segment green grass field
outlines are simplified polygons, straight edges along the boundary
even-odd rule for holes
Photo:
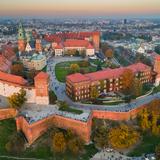
[[[143,137],[142,142],[132,151],[127,155],[132,156],[141,156],[142,154],[153,153],[155,152],[155,148],[159,143],[160,145],[160,136],[155,136],[148,134],[144,134]]]
[[[6,120],[0,121],[0,155],[6,154],[7,152],[5,148],[6,143],[10,140],[11,137],[16,131],[15,121],[12,119],[8,119],[10,120]]]
[[[65,82],[66,77],[70,72],[70,65],[73,64],[78,64],[80,66],[80,63],[84,62],[82,61],[74,61],[70,62],[64,62],[58,63],[55,67],[55,73],[58,80],[58,81],[63,82]],[[80,69],[81,71],[82,69],[86,72],[84,73],[94,72],[96,71],[96,67],[93,67],[89,65],[89,66],[84,67],[80,67]]]

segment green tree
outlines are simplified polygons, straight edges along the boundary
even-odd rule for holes
[[[22,107],[22,106],[26,101],[27,100],[26,97],[26,91],[22,89],[18,92],[20,93],[14,93],[9,97],[8,98],[9,103],[11,107],[18,109]]]
[[[72,73],[76,73],[80,71],[80,68],[78,64],[71,64],[70,66],[70,70]]]
[[[93,141],[94,141],[96,146],[99,148],[103,148],[108,146],[108,132],[109,132],[108,128],[103,126],[99,126],[93,133]]]
[[[160,160],[160,144],[156,147],[155,152],[156,156],[156,160]]]
[[[58,132],[54,134],[56,135],[53,136],[53,150],[57,153],[64,153],[66,150],[66,141],[63,133],[62,132]]]

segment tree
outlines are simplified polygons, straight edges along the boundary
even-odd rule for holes
[[[105,56],[109,59],[113,58],[113,50],[111,49],[107,49],[105,52]]]
[[[55,103],[57,99],[57,97],[53,91],[49,91],[49,100],[50,104],[55,104]]]
[[[141,81],[135,78],[133,84],[133,90],[132,91],[134,96],[137,97],[141,95],[142,93],[142,83],[140,82]]]
[[[148,119],[149,115],[147,108],[145,108],[141,111],[143,112],[140,112],[139,117],[139,122],[141,127],[143,131],[150,128],[150,124]]]
[[[95,70],[99,71],[103,69],[102,68],[100,61],[97,66],[97,69]]]
[[[134,75],[132,71],[133,70],[127,69],[125,69],[122,75],[122,79],[123,91],[125,94],[130,94],[131,93],[134,80]]]
[[[24,151],[25,147],[25,145],[24,147],[25,143],[24,140],[20,134],[21,133],[15,133],[6,144],[5,147],[7,151],[8,152],[14,155],[19,155]]]
[[[160,144],[156,147],[155,152],[156,156],[156,160],[160,160]]]
[[[26,98],[26,91],[22,89],[20,89],[19,93],[14,93],[9,97],[8,98],[9,103],[11,107],[18,109],[22,107],[21,106],[25,103],[27,99]]]
[[[109,137],[108,135],[109,141],[109,142],[113,148],[120,149],[124,149],[130,147],[136,143],[139,139],[140,138],[140,134],[133,128],[130,126],[126,126],[128,125],[121,124],[120,126],[113,128],[109,131]]]
[[[104,86],[105,86],[104,80],[100,80],[100,84],[101,92],[105,91],[104,90]]]
[[[96,146],[99,148],[103,148],[108,146],[108,131],[109,131],[107,127],[101,126],[99,126],[93,133],[93,141],[94,141]]]
[[[86,57],[86,51],[84,50],[83,49],[80,53],[81,57],[84,58]]]
[[[81,152],[79,151],[82,151],[83,149],[83,147],[84,145],[82,140],[76,137],[74,137],[68,141],[68,147],[71,152],[76,155]]]
[[[80,68],[78,64],[71,64],[70,67],[70,69],[72,73],[76,73],[80,71]]]
[[[13,64],[11,67],[11,73],[15,75],[22,76],[24,75],[24,68],[23,64],[19,63],[20,64]]]
[[[33,81],[35,76],[38,74],[38,73],[39,72],[34,69],[33,69],[29,71],[28,74],[28,78]]]
[[[160,54],[160,45],[159,45],[155,47],[155,52],[159,54]]]
[[[62,132],[59,132],[55,133],[55,134],[53,138],[53,148],[56,153],[64,153],[66,150],[66,141],[63,133]]]
[[[91,89],[90,93],[91,97],[91,99],[96,99],[99,95],[99,94],[98,90],[96,86],[92,86]]]

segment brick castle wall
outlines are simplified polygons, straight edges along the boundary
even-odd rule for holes
[[[113,112],[107,111],[93,110],[87,122],[84,122],[76,120],[70,118],[66,118],[61,116],[55,115],[36,122],[32,124],[30,124],[22,117],[18,117],[16,120],[17,126],[17,130],[22,130],[26,136],[28,140],[29,144],[31,144],[48,129],[50,125],[54,125],[57,127],[65,129],[70,129],[72,130],[78,135],[87,143],[91,142],[90,141],[91,130],[92,124],[92,120],[93,118],[104,119],[116,120],[118,121],[129,120],[136,117],[139,112],[145,107],[143,106],[128,112]]]
[[[15,109],[11,108],[7,108],[5,109],[0,109],[0,120],[2,120],[16,117],[17,113],[17,111]]]

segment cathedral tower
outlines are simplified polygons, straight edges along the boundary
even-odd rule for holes
[[[20,22],[18,30],[18,48],[19,52],[21,52],[25,51],[26,42],[26,38],[25,31],[23,27],[21,22]]]

